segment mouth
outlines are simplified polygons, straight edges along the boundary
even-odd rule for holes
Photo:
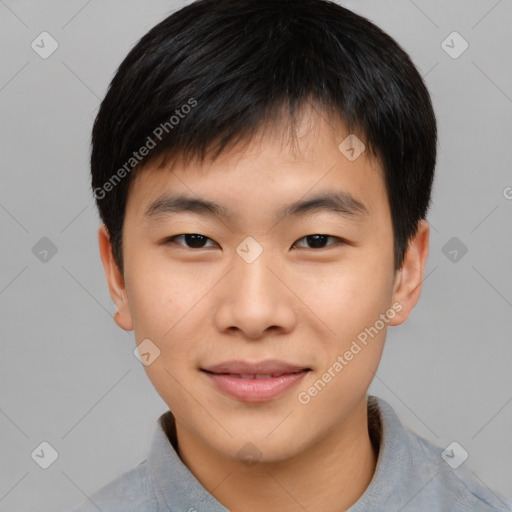
[[[302,380],[308,372],[313,370],[308,367],[303,367],[275,360],[252,364],[241,361],[232,361],[209,367],[200,369],[214,385],[219,390],[238,401],[255,402],[267,401],[278,397]]]
[[[310,369],[309,367],[286,362],[281,360],[272,359],[256,362],[250,362],[242,360],[237,360],[227,361],[206,367],[201,369],[208,372],[218,374],[225,374],[245,376],[251,376],[256,375],[276,377],[281,375],[294,373]]]
[[[292,372],[286,372],[267,374],[248,374],[226,373],[221,373],[213,372],[206,370],[201,370],[214,375],[222,375],[231,377],[235,378],[246,379],[269,379],[276,378],[280,377],[284,375],[292,375],[310,370],[308,367],[303,370],[299,370]]]

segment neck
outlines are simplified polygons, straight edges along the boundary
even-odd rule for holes
[[[270,512],[297,512],[306,510],[310,512],[341,512],[353,505],[366,490],[374,474],[378,454],[371,441],[368,429],[366,397],[338,429],[331,431],[319,441],[294,457],[281,462],[261,463],[248,467],[235,460],[223,456],[201,441],[177,422],[176,429],[179,441],[179,454],[181,459],[202,485],[221,503],[232,512],[252,512],[263,510]]]

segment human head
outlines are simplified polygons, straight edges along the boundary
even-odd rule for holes
[[[428,231],[421,223],[429,201],[435,155],[436,127],[428,93],[414,66],[395,42],[366,20],[332,3],[319,0],[261,1],[204,0],[185,7],[150,31],[120,65],[94,126],[92,160],[93,186],[110,240],[100,228],[100,248],[112,296],[118,308],[117,322],[123,329],[134,330],[138,345],[148,338],[159,348],[160,356],[144,370],[176,417],[181,447],[201,446],[201,457],[212,460],[212,450],[233,458],[245,438],[258,446],[268,462],[279,462],[299,454],[352,424],[352,437],[360,434],[364,397],[380,359],[387,326],[403,322],[418,299],[428,246]],[[285,397],[259,404],[237,402],[217,392],[206,381],[204,366],[239,357],[253,362],[272,357],[308,366],[311,372],[304,377],[306,389],[336,365],[338,354],[347,362],[322,394],[307,402]],[[337,221],[334,215],[304,219],[281,219],[275,228],[270,221],[281,208],[304,197],[320,183],[323,190],[343,189],[363,198],[370,215],[357,217],[360,221]],[[235,212],[230,221],[214,221],[211,217],[146,215],[151,203],[158,213],[160,193],[179,193],[215,201]],[[349,241],[320,252],[290,247],[295,240],[326,230]],[[167,239],[183,233],[199,233],[218,243],[199,252]],[[260,257],[248,263],[234,250],[249,235],[264,247]],[[366,144],[363,153],[352,162],[337,146],[352,133]],[[296,413],[270,436],[265,435],[293,406]],[[413,236],[420,229],[420,236],[410,250],[396,241]],[[351,344],[364,333],[373,333],[364,347]],[[402,275],[395,279],[396,269],[409,260]]]

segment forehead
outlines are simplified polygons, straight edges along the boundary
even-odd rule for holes
[[[360,137],[350,133],[342,123],[329,121],[325,116],[311,111],[302,116],[293,134],[285,124],[274,124],[263,128],[249,140],[240,142],[224,151],[214,159],[193,159],[187,162],[179,157],[168,161],[165,166],[149,165],[137,173],[131,183],[127,203],[127,213],[144,219],[145,223],[156,222],[169,214],[187,211],[227,221],[240,219],[249,212],[254,219],[265,212],[275,219],[310,212],[333,211],[359,222],[380,212],[388,203],[381,163],[369,155]]]

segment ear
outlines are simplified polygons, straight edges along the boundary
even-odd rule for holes
[[[398,303],[403,307],[398,311],[394,318],[390,320],[389,325],[399,325],[406,321],[410,313],[418,301],[421,293],[422,284],[425,267],[429,249],[430,226],[426,220],[423,219],[418,222],[418,228],[416,233],[409,243],[401,269],[397,273],[393,293],[393,304]]]
[[[131,314],[129,308],[124,278],[113,256],[109,232],[103,223],[98,230],[98,238],[100,254],[106,277],[111,297],[117,307],[117,311],[114,315],[114,320],[118,326],[127,331],[133,330],[133,324]]]

